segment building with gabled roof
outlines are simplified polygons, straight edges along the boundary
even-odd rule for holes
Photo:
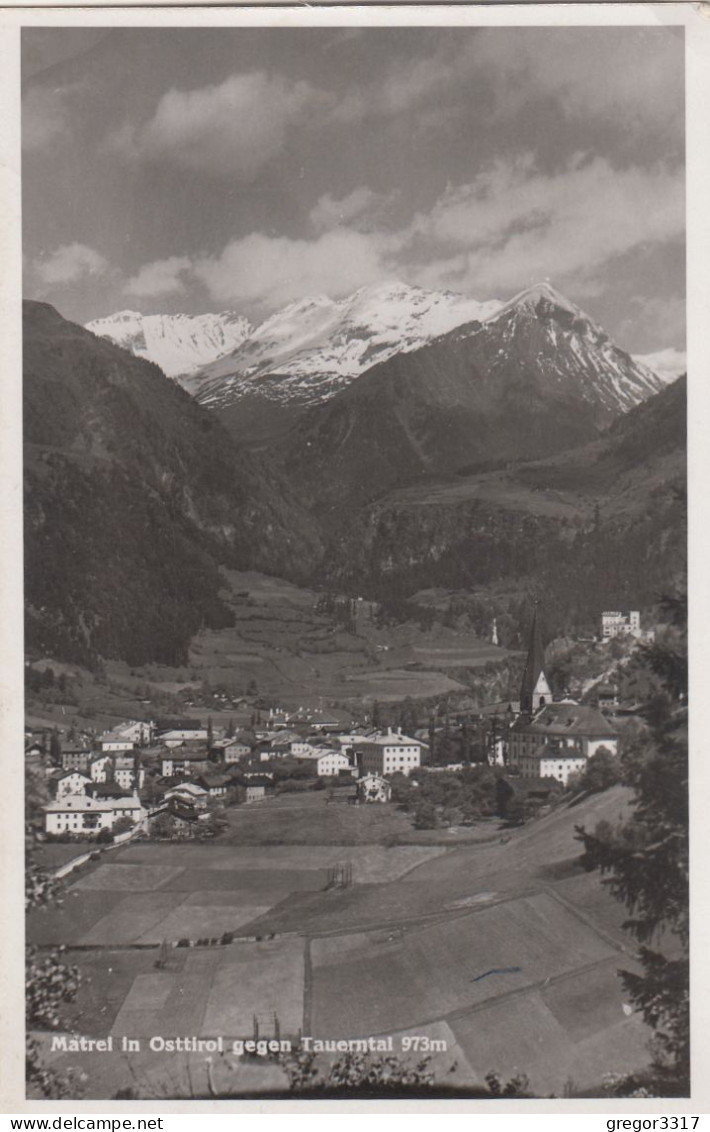
[[[363,774],[371,773],[382,776],[397,773],[408,775],[414,769],[421,765],[423,752],[427,749],[427,744],[402,734],[400,727],[396,732],[389,727],[386,732],[375,734],[357,743],[354,750],[357,764]]]
[[[521,715],[508,730],[507,764],[527,776],[549,775],[565,782],[573,770],[582,769],[590,757],[604,746],[613,756],[617,753],[618,737],[613,726],[598,708],[567,700],[545,705],[531,718]],[[555,765],[555,771],[541,769],[540,757]]]
[[[74,833],[92,833],[104,828],[111,828],[114,820],[113,803],[90,797],[85,794],[76,794],[63,795],[55,801],[44,806],[46,832],[52,834],[65,832]]]
[[[72,769],[64,771],[55,771],[48,778],[50,789],[55,795],[57,799],[70,795],[79,794],[84,794],[87,786],[91,784],[92,780],[88,775],[79,770]]]

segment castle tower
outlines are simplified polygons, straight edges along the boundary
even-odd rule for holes
[[[521,681],[520,702],[520,714],[533,715],[539,708],[552,701],[551,691],[544,670],[544,652],[541,639],[537,613],[538,601],[534,605],[529,647]]]

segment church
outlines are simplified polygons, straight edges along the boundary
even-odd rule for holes
[[[521,681],[520,696],[520,713],[509,729],[507,739],[506,766],[526,777],[553,777],[565,786],[571,774],[584,770],[589,758],[603,747],[614,756],[617,752],[618,736],[612,725],[598,708],[580,704],[570,699],[554,701],[545,670],[544,656],[536,603],[533,613],[528,651]]]

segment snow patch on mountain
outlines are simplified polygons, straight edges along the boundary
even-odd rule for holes
[[[146,315],[132,311],[122,311],[113,315],[86,323],[86,329],[127,349],[137,356],[157,364],[168,377],[179,379],[183,385],[183,378],[239,346],[251,333],[251,326],[247,319],[233,312],[211,313],[199,315]]]
[[[250,394],[276,401],[315,404],[331,398],[364,371],[398,353],[413,351],[464,323],[484,321],[501,308],[497,300],[483,302],[450,292],[431,292],[396,282],[362,288],[347,298],[335,301],[323,296],[293,303],[264,322],[234,352],[203,368],[185,385],[203,403],[213,408],[227,406]]]

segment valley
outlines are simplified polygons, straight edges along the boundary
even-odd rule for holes
[[[643,726],[639,700],[660,688],[640,644],[666,631],[658,597],[683,576],[686,381],[668,383],[615,347],[599,327],[545,284],[449,329],[451,301],[381,291],[383,325],[356,322],[357,305],[324,303],[288,315],[306,322],[299,348],[290,349],[282,320],[206,366],[170,381],[143,357],[150,338],[125,319],[128,351],[80,329],[40,304],[26,308],[26,496],[29,788],[33,865],[64,876],[63,901],[28,915],[29,944],[77,968],[77,990],[62,1008],[62,1036],[116,1041],[116,1056],[63,1046],[41,1025],[33,1031],[49,1072],[85,1074],[88,1100],[288,1096],[296,1056],[331,1035],[403,1051],[415,1032],[431,1052],[432,1096],[489,1096],[490,1074],[527,1076],[533,1095],[602,1095],[610,1067],[623,1076],[645,1069],[651,1032],[618,977],[619,968],[642,971],[622,906],[580,859],[579,830],[619,827],[634,811],[618,747]],[[544,772],[512,757],[513,738],[539,717],[522,706],[531,656],[546,680],[535,628],[540,598],[553,707],[580,721],[572,746],[535,747],[532,758],[559,760]],[[622,641],[598,639],[601,612],[640,607],[645,627]],[[384,316],[391,298],[422,307],[421,332],[399,342]],[[283,1043],[279,1057],[243,1057],[236,1048],[251,1036]],[[330,369],[309,369],[325,347],[337,346]],[[593,750],[602,752],[606,779],[593,781]],[[207,1061],[199,1042],[219,1042],[218,1057]],[[168,1058],[154,1042],[187,1042]],[[605,679],[617,707],[601,709]],[[232,373],[239,356],[251,372]]]

